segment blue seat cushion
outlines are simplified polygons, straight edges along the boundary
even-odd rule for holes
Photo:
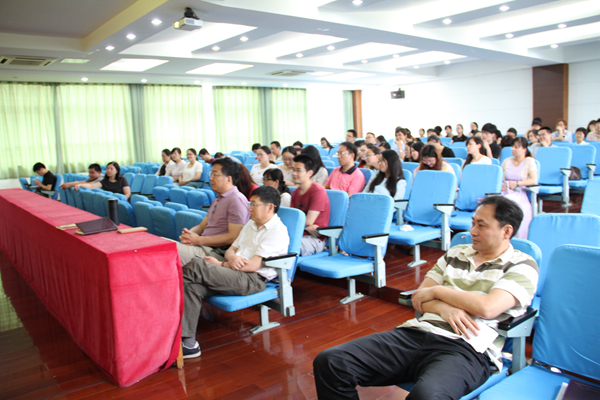
[[[298,267],[302,268],[303,263],[304,261],[309,262],[307,261],[313,260],[317,258],[320,258],[329,256],[329,252],[327,251],[323,251],[318,253],[306,256],[302,256],[298,258]]]
[[[389,242],[395,244],[409,245],[413,246],[426,241],[441,238],[441,228],[429,227],[417,225],[410,225],[415,229],[411,231],[401,231],[399,226],[394,226],[390,229]]]
[[[555,398],[562,384],[569,381],[569,377],[563,374],[551,372],[545,368],[535,365],[527,367],[505,379],[496,385],[482,393],[479,397],[480,400],[504,400],[508,399],[515,400],[546,400]]]
[[[539,194],[555,194],[562,193],[563,189],[562,186],[540,186],[539,189]]]
[[[337,254],[332,256],[326,257],[315,258],[308,260],[304,260],[301,266],[301,270],[318,276],[337,279],[342,278],[369,273],[373,273],[373,260],[347,256],[341,254]]]
[[[474,213],[469,211],[454,211],[450,219],[450,228],[458,230],[469,230],[472,225],[472,217]]]
[[[583,180],[583,179],[581,180],[570,180],[569,183],[569,187],[574,188],[582,188],[580,189],[586,188],[588,184],[588,180]]]
[[[208,297],[204,300],[210,304],[224,311],[231,312],[243,309],[275,299],[279,298],[279,293],[278,295],[280,284],[273,282],[267,282],[265,291],[246,296],[228,295],[216,295]]]

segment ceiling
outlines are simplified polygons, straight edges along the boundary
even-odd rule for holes
[[[0,55],[45,57],[57,59],[45,67],[0,65],[0,81],[80,82],[83,77],[90,83],[138,83],[197,84],[306,87],[316,83],[337,84],[349,89],[384,85],[388,86],[551,64],[600,59],[600,1],[592,0],[356,0],[82,0],[2,0],[0,4]],[[185,7],[191,7],[204,24],[201,29],[189,31],[174,29],[173,23],[182,18]],[[298,71],[296,76],[271,76],[276,71]],[[67,58],[89,61],[80,64],[64,63]]]

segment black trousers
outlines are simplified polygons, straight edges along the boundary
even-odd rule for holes
[[[426,400],[447,399],[457,399],[481,386],[488,378],[490,374],[489,358],[485,355],[478,353],[465,341],[450,339],[414,328],[398,328],[392,331],[377,333],[342,344],[321,352],[315,359],[313,363],[318,398],[322,400],[343,399],[359,399],[356,386],[390,386],[408,382],[415,382],[414,387],[407,399],[422,399]]]

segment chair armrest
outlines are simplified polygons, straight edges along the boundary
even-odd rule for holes
[[[403,214],[403,213],[407,208],[408,204],[408,200],[395,200],[394,203],[394,207],[397,212],[396,217],[397,221],[397,225],[404,225]]]
[[[562,173],[566,176],[570,175],[571,171],[571,169],[569,168],[560,168],[561,173]]]
[[[343,226],[336,226],[332,227],[321,227],[317,228],[317,233],[321,234],[321,235],[336,239],[340,236],[343,229]]]
[[[58,192],[54,190],[41,190],[41,193],[43,193],[47,195],[52,196],[56,193]]]
[[[500,195],[502,194],[500,193],[485,193],[485,197],[501,196]]]
[[[284,255],[265,258],[263,260],[263,264],[268,267],[282,269],[292,269],[294,265],[296,259],[297,253],[290,253]]]
[[[450,215],[454,209],[454,204],[435,204],[433,205],[434,209],[435,209],[439,211],[443,214],[447,214]]]
[[[412,307],[412,295],[417,291],[415,290],[412,290],[408,291],[400,292],[398,296],[398,301],[400,304]]]
[[[499,323],[498,328],[499,333],[507,337],[528,337],[531,333],[534,321],[536,316],[537,310],[529,307],[524,314],[518,317],[510,318],[506,320]]]
[[[533,185],[531,186],[522,186],[528,191],[537,194],[539,194],[540,185]]]
[[[362,238],[363,242],[376,246],[386,246],[389,234],[387,233],[383,233],[385,234],[366,235],[362,236]]]
[[[596,164],[589,163],[591,164],[587,164],[586,163],[587,167],[593,176],[594,171],[595,173],[596,168]]]

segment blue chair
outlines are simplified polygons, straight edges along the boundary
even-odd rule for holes
[[[142,226],[147,228],[149,233],[156,234],[156,231],[151,214],[151,210],[157,206],[153,202],[149,201],[137,201],[133,206],[136,221],[138,226]]]
[[[324,148],[319,148],[318,151],[321,157],[328,156],[329,154],[330,149]]]
[[[182,204],[188,206],[188,204],[187,195],[188,191],[182,188],[172,188],[169,193],[170,199],[173,203],[174,202]]]
[[[344,226],[336,226],[318,229],[319,233],[334,239],[339,238],[339,250],[349,255],[337,252],[336,246],[329,245],[330,256],[302,260],[302,270],[317,276],[337,279],[348,278],[348,296],[341,300],[343,304],[362,298],[362,294],[356,292],[355,281],[359,280],[373,285],[378,288],[385,286],[386,280],[386,274],[384,258],[387,246],[393,211],[393,199],[388,195],[384,195],[365,193],[358,193],[351,196]],[[368,218],[364,218],[365,210],[378,210]]]
[[[200,210],[204,207],[207,207],[211,205],[207,192],[202,190],[194,190],[187,193],[187,199],[189,208]]]
[[[140,194],[145,195],[152,195],[153,188],[155,187],[158,179],[159,178],[155,175],[145,175],[145,176],[140,192]],[[142,175],[143,177],[143,174],[139,174]]]
[[[460,181],[462,173],[462,166],[457,163],[452,162],[448,164],[452,167],[458,183],[459,180]]]
[[[322,158],[323,163],[326,168],[327,168],[331,167],[332,169],[335,168],[335,164],[331,159],[327,158]]]
[[[595,147],[596,151],[596,155],[594,163],[596,165],[600,165],[600,142],[596,141],[592,141],[588,142],[591,146]],[[596,169],[594,172],[595,177],[596,176],[600,176],[600,169]]]
[[[404,200],[408,200],[410,196],[411,190],[412,192],[413,178],[413,172],[409,170],[405,169],[403,169],[403,174],[406,181],[406,187],[405,191]]]
[[[207,212],[195,210],[176,211],[175,220],[176,232],[180,235],[184,228],[189,229],[193,228],[195,226],[200,224],[204,218]]]
[[[457,157],[448,157],[443,160],[451,164],[454,163],[458,165],[462,168],[463,162],[464,164],[465,159]]]
[[[581,214],[591,214],[600,216],[600,179],[594,179],[589,181],[585,191],[581,208]]]
[[[147,201],[148,199],[147,197],[137,194],[132,194],[130,198],[130,203],[133,207],[137,202],[142,201]]]
[[[577,167],[581,172],[581,180],[570,180],[568,181],[571,192],[576,193],[583,193],[589,182],[594,177],[595,167],[596,149],[594,146],[586,145],[571,145],[570,148],[572,152],[572,156],[571,167]]]
[[[176,212],[180,211],[184,211],[188,210],[188,207],[185,205],[177,203],[172,202],[168,202],[163,206],[169,208],[176,211]]]
[[[71,206],[75,207],[76,206],[74,194],[75,191],[74,188],[68,188],[68,189],[64,191],[64,192],[66,199],[66,203]]]
[[[132,194],[139,194],[141,191],[142,186],[144,182],[146,175],[142,174],[136,174],[131,184],[130,185],[130,189]]]
[[[542,147],[537,150],[535,159],[540,162],[541,168],[538,181],[539,185],[538,202],[538,209],[541,213],[543,209],[543,200],[556,200],[561,201],[564,207],[569,206],[569,183],[570,167],[572,159],[572,150],[568,147]]]
[[[131,204],[126,201],[120,200],[118,202],[118,210],[119,220],[121,224],[127,225],[131,227],[136,227],[137,225],[135,216],[135,212]]]
[[[175,217],[176,211],[170,208],[166,207],[157,206],[150,209],[150,214],[154,228],[154,233],[159,236],[167,238],[173,240],[178,241],[179,234],[176,230],[175,221]]]
[[[555,399],[562,384],[573,380],[584,381],[600,390],[597,382],[600,378],[600,364],[598,360],[600,349],[597,338],[597,328],[600,324],[600,315],[598,311],[600,276],[599,264],[600,248],[574,245],[563,245],[555,249],[549,260],[546,286],[533,343],[533,363],[485,391],[479,396],[479,400],[520,400]],[[579,376],[568,375],[561,371],[568,371]],[[588,382],[588,378],[596,381],[596,383]]]
[[[80,188],[79,190],[81,194],[83,205],[83,209],[88,212],[93,213],[94,213],[93,194],[91,190],[83,188]],[[73,189],[68,189],[71,190]]]
[[[94,192],[92,196],[93,206],[93,213],[101,217],[108,217],[108,204],[106,195],[102,193]],[[104,206],[106,202],[106,207]]]
[[[225,311],[231,312],[247,308],[259,304],[260,316],[260,325],[249,330],[253,334],[270,329],[280,324],[276,322],[269,322],[268,308],[276,309],[284,316],[295,316],[295,309],[293,299],[293,291],[291,285],[293,281],[297,264],[297,256],[300,252],[301,240],[305,224],[305,215],[300,210],[286,207],[281,207],[278,212],[278,216],[287,227],[290,240],[288,251],[288,255],[263,260],[265,266],[276,268],[279,276],[278,282],[270,281],[266,283],[267,287],[264,291],[246,296],[236,296],[218,295],[207,297],[206,301],[212,305]]]
[[[78,209],[85,210],[85,209],[81,192],[81,188],[80,190],[74,190],[73,188],[69,188],[68,190],[71,194],[72,193],[75,204],[75,205]]]
[[[419,165],[419,163],[415,162],[403,162],[402,165],[403,169],[406,170],[411,171],[413,174],[414,177],[414,171]]]
[[[153,189],[152,194],[155,200],[159,201],[160,203],[164,205],[169,199],[170,201],[170,190],[172,189],[166,186],[155,186]]]
[[[495,158],[491,158],[492,164],[493,165],[501,166],[499,165],[501,165],[499,160]]]
[[[173,178],[170,176],[159,176],[155,185],[156,186],[163,186],[171,184],[173,184]]]
[[[365,179],[365,183],[368,183],[373,173],[373,171],[369,169],[365,168],[361,168],[359,169],[363,174]]]
[[[19,177],[20,186],[21,184],[22,189],[27,190],[29,190],[28,183],[26,179],[21,177],[20,179]],[[66,203],[66,202],[67,201],[63,202]]]
[[[409,200],[402,200],[396,201],[397,217],[397,225],[390,229],[389,242],[395,244],[414,246],[414,260],[407,266],[416,267],[427,262],[420,258],[420,245],[424,245],[448,250],[450,243],[450,237],[449,218],[454,206],[454,199],[456,187],[456,176],[449,172],[422,170],[415,176]],[[402,228],[406,221],[410,227]],[[441,238],[441,242],[436,240]]]
[[[126,172],[128,173],[124,173],[123,175],[127,180],[130,186],[132,185],[135,174],[134,174],[131,172]]]
[[[499,166],[491,165],[468,164],[463,170],[458,193],[458,197],[455,204],[455,210],[452,214],[450,220],[450,228],[458,230],[469,230],[472,223],[472,216],[478,204],[478,200],[489,194],[500,194],[503,178],[503,171]]]
[[[206,186],[201,189],[198,189],[203,192],[204,192],[207,196],[210,203],[209,206],[214,201],[217,195],[216,192],[215,193],[212,189]]]
[[[458,145],[454,144],[454,145],[449,146],[453,151],[454,153],[457,158],[466,159],[468,155],[468,151],[464,145]]]
[[[532,220],[529,227],[528,240],[537,244],[540,248],[542,252],[542,262],[539,269],[539,280],[536,295],[533,300],[532,307],[539,310],[540,299],[544,290],[550,255],[554,249],[561,245],[566,244],[592,246],[596,246],[600,247],[600,217],[595,215],[587,214],[544,213],[536,216]]]
[[[505,147],[501,149],[500,161],[499,159],[500,164],[502,164],[503,163],[505,159],[512,157],[513,157],[512,152],[512,147]]]

